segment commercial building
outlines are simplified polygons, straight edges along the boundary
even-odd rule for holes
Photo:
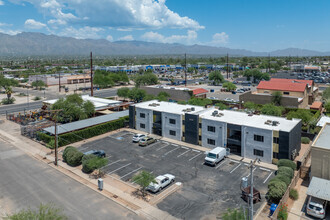
[[[259,158],[264,162],[275,162],[279,159],[293,159],[300,150],[301,140],[301,119],[288,120],[284,118],[269,116],[248,114],[243,112],[224,110],[218,110],[214,108],[204,108],[199,106],[181,105],[176,103],[166,102],[160,102],[153,100],[151,101],[136,104],[129,107],[130,127],[138,130],[189,143],[203,146],[211,149],[220,146],[229,148],[231,153],[252,159]]]
[[[321,130],[318,135],[315,139],[312,144],[311,153],[311,177],[316,177],[324,179],[330,180],[330,127],[330,123],[326,123]]]
[[[31,75],[30,74],[28,83],[31,84],[35,81],[42,81],[48,86],[57,85],[59,84],[59,80],[62,85],[67,84],[88,83],[90,82],[90,75],[84,74],[77,75],[75,74],[70,74],[60,73],[62,74],[58,74],[38,75]],[[59,79],[60,76],[60,81]]]
[[[141,87],[141,89],[145,90],[147,94],[153,95],[156,96],[161,92],[165,92],[170,95],[169,100],[174,101],[186,101],[190,99],[191,97],[206,98],[206,96],[209,91],[205,89],[201,88],[189,87],[177,87],[173,86],[155,85],[151,85],[153,86],[149,86]]]
[[[281,105],[285,107],[300,108],[305,108],[313,103],[317,95],[318,89],[314,84],[313,80],[306,80],[286,79],[272,78],[268,81],[261,81],[257,87],[257,91],[253,92],[249,92],[245,93],[240,96],[240,101],[246,102],[251,101],[257,104],[263,104],[272,103],[273,93],[280,92],[282,96],[281,101]]]

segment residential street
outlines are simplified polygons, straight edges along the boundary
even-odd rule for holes
[[[3,142],[0,138],[0,216],[6,213],[15,212],[18,210],[29,207],[34,208],[38,207],[42,203],[47,203],[51,202],[63,209],[65,214],[71,219],[140,219],[136,214],[121,206],[109,199],[54,169],[49,166],[30,157],[20,150],[10,144]]]

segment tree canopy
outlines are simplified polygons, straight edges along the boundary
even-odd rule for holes
[[[287,119],[291,119],[290,120],[293,118],[301,119],[303,123],[303,124],[307,125],[311,119],[312,119],[313,115],[309,110],[299,109],[295,110],[293,110],[288,113],[287,115]]]
[[[124,99],[129,97],[129,95],[130,89],[126,87],[121,87],[123,88],[119,88],[117,91],[117,94],[119,97],[123,97]]]
[[[192,97],[192,98],[188,100],[188,104],[192,105],[203,106],[209,105],[212,104],[212,100],[209,99],[199,98]]]
[[[212,80],[213,81],[213,85],[219,85],[219,84],[224,82],[224,78],[221,73],[220,71],[214,71],[210,73],[209,76],[209,80]]]
[[[256,83],[257,81],[264,80],[269,80],[270,78],[269,74],[267,73],[262,73],[260,70],[256,69],[248,69],[243,72],[243,76],[247,77],[247,80],[250,81],[252,77],[253,78],[253,82]]]
[[[228,89],[226,90],[232,91],[236,90],[236,85],[234,83],[230,82],[225,82],[225,84],[224,82],[222,87]]]
[[[134,102],[139,102],[143,100],[143,99],[146,95],[146,91],[143,90],[135,87],[136,88],[133,88],[130,90],[128,95],[130,99],[134,100]]]
[[[282,93],[279,91],[277,91],[273,93],[272,96],[272,103],[273,103],[278,106],[282,105],[281,104],[282,97]]]
[[[105,70],[96,70],[94,76],[93,80],[94,84],[101,88],[106,88],[111,87],[117,83],[121,83],[120,82],[124,83],[128,83],[129,81],[129,79],[126,73],[124,72],[116,72],[116,73],[104,71]]]
[[[9,88],[7,87],[18,86],[19,82],[17,80],[13,79],[9,79],[4,77],[4,75],[0,74],[0,87],[4,89],[5,89]]]
[[[153,85],[158,84],[158,77],[156,75],[149,71],[147,71],[142,74],[139,74],[134,77],[134,81],[137,88],[138,87],[145,85]]]
[[[328,87],[323,91],[322,96],[322,97],[325,101],[326,100],[330,99],[330,87]]]
[[[57,121],[61,123],[66,123],[81,120],[86,119],[93,116],[95,112],[95,108],[93,103],[89,101],[85,101],[77,94],[71,94],[73,95],[69,95],[65,98],[61,98],[52,105],[51,109],[54,110],[63,109],[57,113]]]
[[[265,104],[261,109],[261,113],[267,115],[277,116],[281,116],[284,110],[285,109],[281,106],[276,106],[273,104]]]
[[[32,82],[31,86],[32,84],[32,87],[36,87],[37,90],[38,88],[38,86],[41,91],[41,87],[42,88],[46,86],[47,85],[43,82],[45,81],[39,80]]]
[[[143,171],[138,174],[134,176],[133,176],[132,180],[139,185],[140,185],[141,189],[142,195],[145,196],[146,189],[149,185],[151,183],[156,183],[155,178],[151,173],[143,170]]]

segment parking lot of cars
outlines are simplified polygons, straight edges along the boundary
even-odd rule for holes
[[[220,216],[227,208],[244,207],[248,205],[241,197],[241,179],[244,177],[250,177],[250,172],[246,163],[227,158],[221,161],[215,167],[204,165],[205,152],[160,140],[146,146],[139,146],[138,143],[132,143],[132,137],[136,134],[126,131],[122,131],[108,136],[108,137],[86,143],[79,147],[82,152],[86,152],[92,149],[103,150],[109,159],[109,163],[102,168],[107,174],[128,182],[132,183],[132,177],[142,170],[150,171],[155,176],[166,174],[171,174],[175,176],[176,182],[182,182],[182,189],[170,195],[157,204],[158,207],[176,217],[186,219],[198,219],[207,215]],[[264,202],[264,196],[267,191],[267,181],[274,175],[274,171],[257,166],[253,169],[255,186],[261,193]],[[254,205],[256,211],[261,206],[261,202]]]

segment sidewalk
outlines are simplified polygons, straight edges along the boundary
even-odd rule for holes
[[[109,184],[105,180],[103,184],[104,188],[103,192],[98,190],[98,180],[89,178],[88,174],[84,174],[79,168],[75,167],[71,167],[62,161],[58,161],[58,168],[52,162],[55,160],[54,155],[51,150],[46,148],[42,145],[35,142],[26,137],[20,135],[20,127],[18,124],[5,120],[0,125],[0,139],[6,142],[11,144],[37,159],[48,164],[48,165],[81,183],[89,187],[95,191],[99,193],[136,213],[136,214],[147,219],[176,219],[176,218],[152,205],[144,201],[133,196],[128,192],[123,191]]]
[[[307,196],[307,194],[306,193],[308,188],[304,182],[303,179],[299,179],[295,187],[295,188],[298,192],[299,196],[298,200],[294,201],[292,206],[288,215],[288,219],[297,220],[306,219],[305,214],[302,210],[306,200]]]

